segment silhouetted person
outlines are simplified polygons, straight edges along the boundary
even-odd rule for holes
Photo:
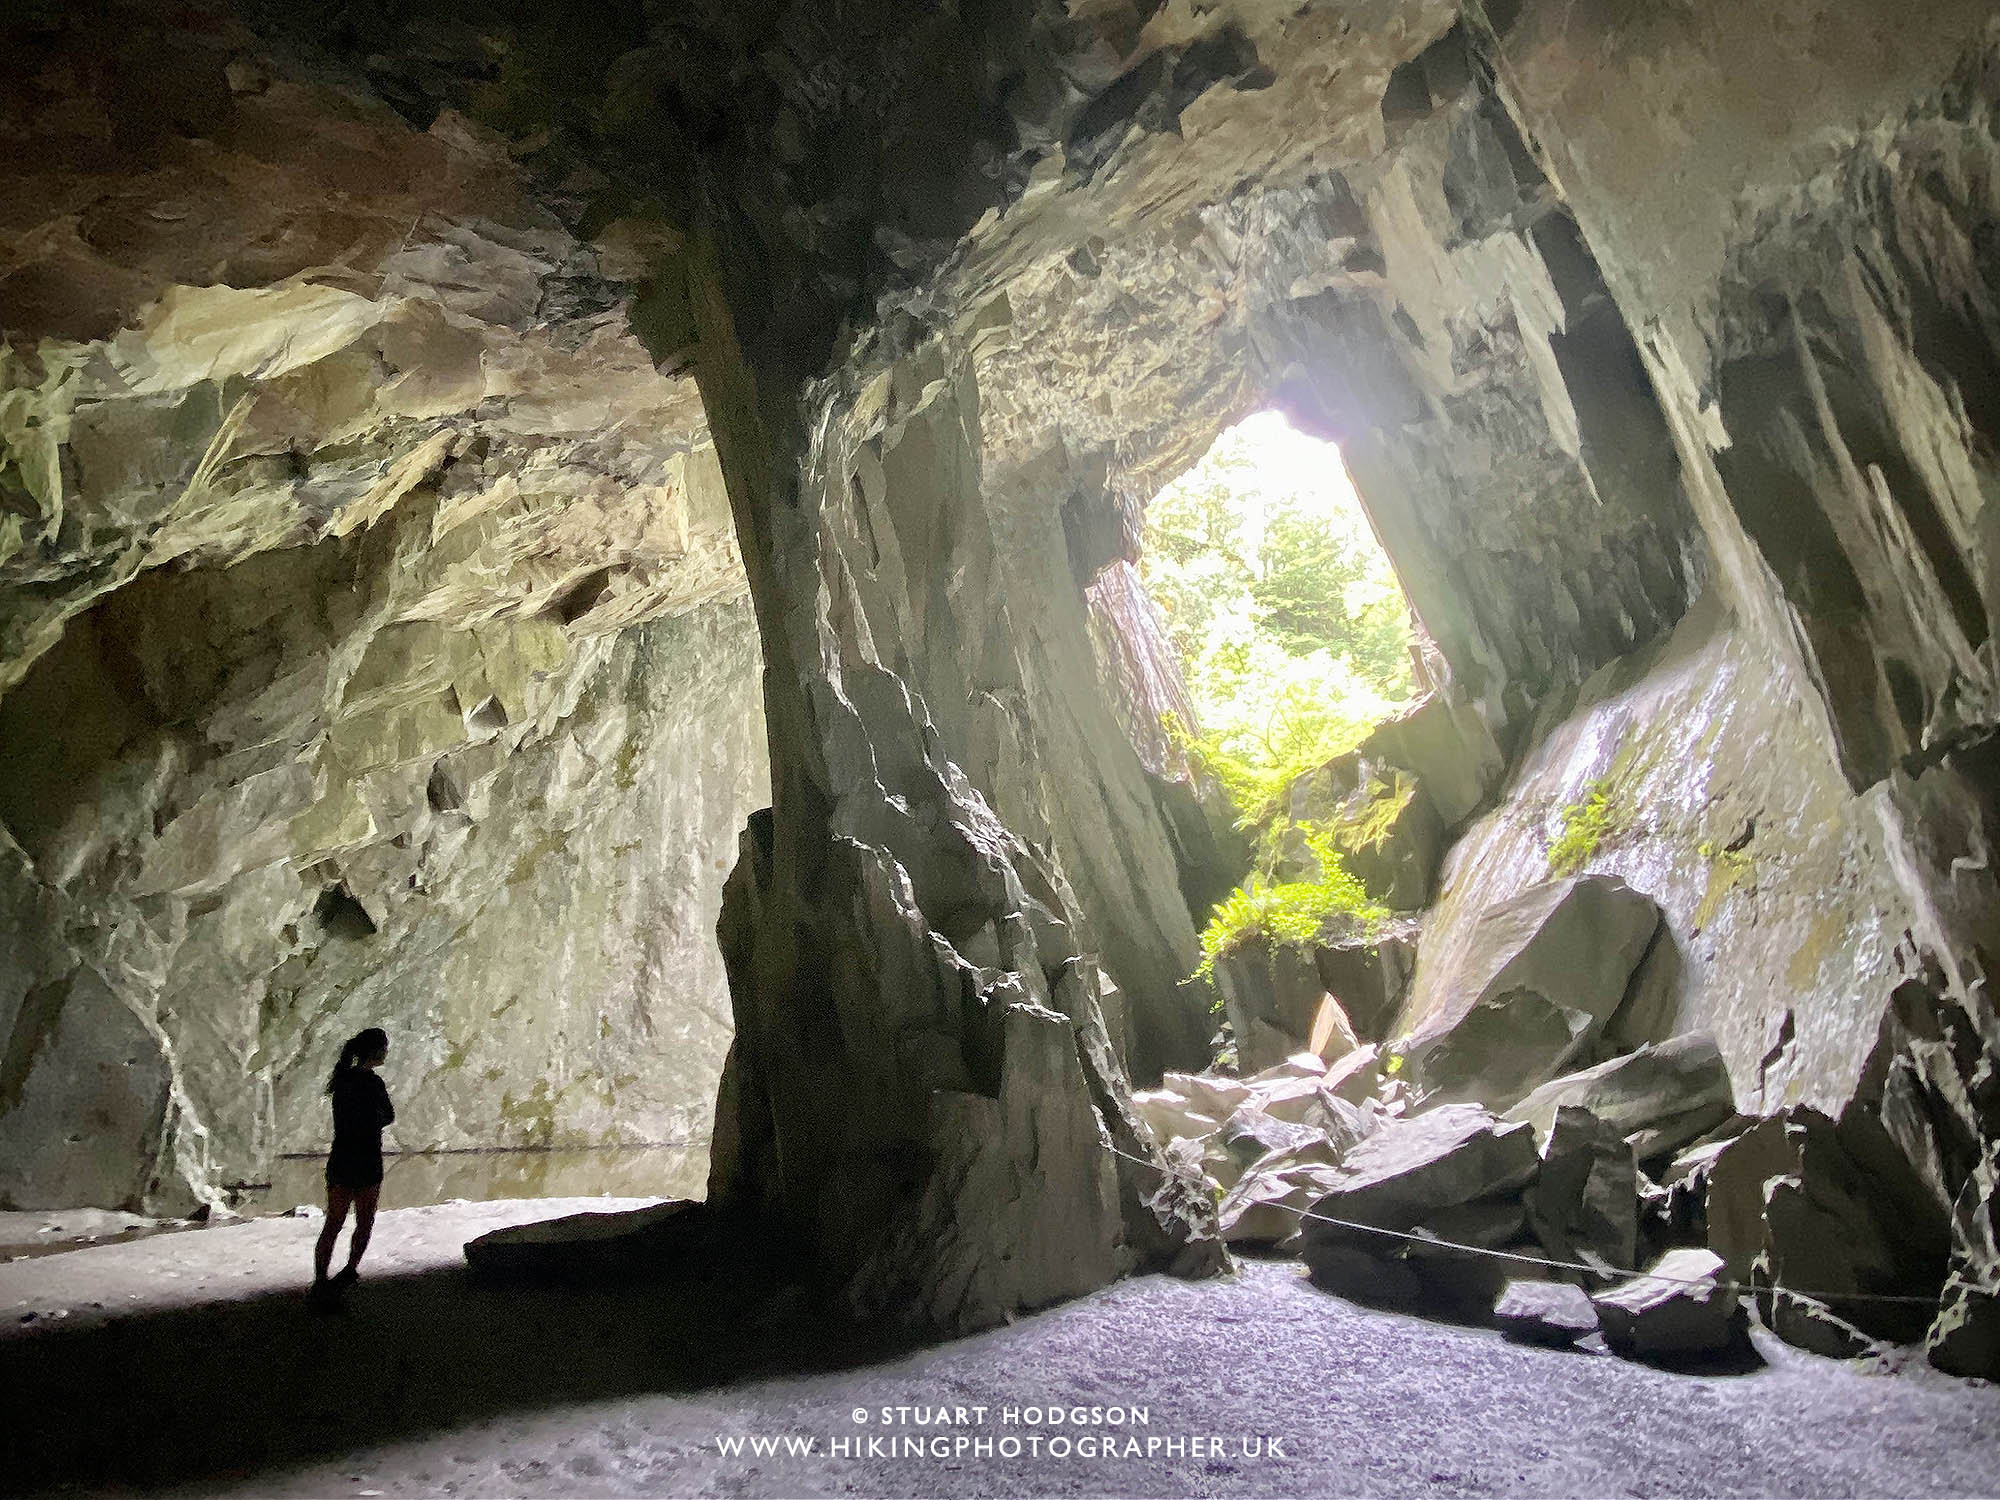
[[[314,1295],[324,1298],[358,1280],[358,1267],[370,1240],[384,1171],[380,1133],[395,1117],[386,1087],[375,1071],[386,1059],[389,1039],[381,1028],[368,1028],[351,1037],[344,1045],[327,1086],[334,1119],[333,1141],[326,1168],[327,1198],[326,1222],[316,1245]],[[346,1267],[333,1279],[327,1278],[333,1250],[351,1205],[356,1217]]]

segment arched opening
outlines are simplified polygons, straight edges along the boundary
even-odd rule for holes
[[[1176,726],[1178,737],[1226,793],[1239,820],[1251,828],[1270,822],[1290,780],[1353,748],[1371,728],[1405,707],[1415,694],[1417,630],[1393,565],[1375,536],[1336,445],[1297,431],[1277,412],[1252,415],[1221,433],[1199,461],[1155,497],[1146,512],[1140,575],[1163,614],[1180,663],[1194,722]]]
[[[756,636],[723,480],[694,381],[655,362],[623,316],[639,271],[613,223],[600,243],[578,238],[521,195],[517,169],[485,136],[419,131],[317,84],[274,87],[263,65],[198,48],[186,63],[238,125],[189,149],[216,168],[280,182],[251,202],[205,181],[204,198],[151,154],[110,148],[77,189],[124,228],[8,271],[62,293],[0,304],[0,1214],[57,1215],[26,1230],[44,1248],[106,1211],[159,1225],[206,1213],[273,1214],[320,1203],[330,1123],[323,1085],[346,1037],[375,1026],[391,1037],[385,1207],[516,1197],[701,1197],[717,1083],[732,1027],[715,919],[742,824],[769,797]],[[24,93],[96,109],[116,86],[34,63]],[[103,24],[80,10],[12,55],[47,60]],[[354,213],[325,211],[330,170],[352,174]],[[0,170],[0,189],[19,192],[40,146]],[[196,222],[208,248],[191,261],[172,246]]]
[[[1249,867],[1237,887],[1200,912],[1202,956],[1194,977],[1216,983],[1217,1063],[1250,1071],[1297,1050],[1329,1046],[1329,1022],[1314,1006],[1250,1005],[1244,997],[1268,991],[1290,948],[1307,953],[1340,939],[1369,935],[1428,897],[1437,823],[1414,780],[1360,750],[1378,727],[1406,711],[1421,689],[1424,636],[1336,445],[1296,430],[1279,412],[1265,410],[1226,428],[1196,463],[1158,493],[1146,510],[1139,575],[1164,621],[1183,680],[1182,707],[1161,714],[1181,769],[1246,839]]]

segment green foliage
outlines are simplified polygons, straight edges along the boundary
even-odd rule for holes
[[[1705,840],[1697,845],[1697,853],[1712,866],[1731,871],[1736,878],[1746,877],[1754,868],[1754,859],[1746,847],[1733,849]]]
[[[1580,871],[1595,854],[1604,840],[1622,830],[1625,821],[1622,811],[1614,801],[1609,776],[1587,784],[1584,799],[1561,808],[1558,815],[1562,830],[1547,851],[1552,874],[1567,875]]]
[[[1409,611],[1392,569],[1373,537],[1336,456],[1266,415],[1225,433],[1203,461],[1149,505],[1142,571],[1175,643],[1200,725],[1168,727],[1197,766],[1224,786],[1246,827],[1270,820],[1283,787],[1294,777],[1352,748],[1371,726],[1392,715],[1412,694]]]
[[[1277,816],[1285,790],[1295,778],[1354,748],[1376,721],[1314,711],[1314,705],[1303,704],[1275,720],[1272,736],[1259,745],[1255,754],[1240,753],[1219,734],[1192,734],[1175,714],[1165,715],[1164,728],[1171,742],[1183,753],[1195,771],[1218,782],[1236,810],[1238,825],[1245,829],[1284,824]]]
[[[1397,581],[1373,538],[1355,527],[1336,525],[1328,516],[1280,505],[1269,516],[1263,545],[1265,572],[1250,587],[1263,627],[1292,654],[1306,657],[1324,648],[1347,658],[1356,674],[1385,697],[1407,697],[1411,684],[1410,633],[1407,607]]]
[[[1321,873],[1317,880],[1274,882],[1257,873],[1216,907],[1201,936],[1202,960],[1195,972],[1198,977],[1211,978],[1217,961],[1253,939],[1262,938],[1272,943],[1307,942],[1316,939],[1330,920],[1343,917],[1363,926],[1385,919],[1387,912],[1370,901],[1359,881],[1349,872],[1333,843],[1333,831],[1308,822],[1296,825],[1303,834]]]
[[[1702,840],[1696,851],[1710,867],[1703,897],[1692,919],[1695,930],[1705,929],[1718,913],[1730,894],[1740,888],[1755,889],[1755,859],[1747,848],[1732,848]]]
[[[1201,463],[1149,505],[1142,568],[1146,583],[1168,622],[1200,726],[1167,719],[1166,732],[1196,770],[1221,785],[1244,828],[1260,828],[1258,872],[1216,907],[1201,937],[1200,977],[1212,977],[1217,960],[1254,939],[1309,942],[1337,917],[1368,925],[1385,917],[1344,864],[1329,829],[1299,824],[1319,868],[1316,880],[1277,881],[1276,860],[1291,827],[1280,802],[1292,780],[1353,748],[1373,726],[1397,712],[1413,693],[1410,616],[1404,596],[1333,450],[1311,443],[1267,413],[1223,434]]]

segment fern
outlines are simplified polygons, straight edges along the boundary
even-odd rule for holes
[[[1284,725],[1290,732],[1266,740],[1258,757],[1237,753],[1220,736],[1192,733],[1176,713],[1162,715],[1163,730],[1196,774],[1218,783],[1236,812],[1237,827],[1248,832],[1280,819],[1284,796],[1293,781],[1356,747],[1374,726],[1372,720],[1329,717],[1319,723]]]
[[[1202,959],[1194,975],[1212,979],[1217,961],[1259,937],[1273,944],[1314,941],[1333,918],[1345,917],[1366,927],[1387,918],[1386,910],[1370,901],[1360,882],[1349,872],[1334,845],[1332,830],[1308,823],[1298,825],[1321,871],[1318,880],[1274,882],[1257,873],[1217,905],[1201,935]]]
[[[1548,848],[1549,867],[1554,875],[1576,874],[1590,861],[1606,838],[1622,830],[1624,823],[1623,812],[1612,798],[1609,778],[1601,778],[1588,784],[1582,801],[1563,806],[1558,815],[1562,830]]]

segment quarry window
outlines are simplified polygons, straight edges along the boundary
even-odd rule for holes
[[[1197,977],[1213,976],[1217,963],[1252,940],[1317,942],[1332,924],[1366,928],[1388,914],[1378,903],[1391,893],[1357,878],[1350,856],[1397,794],[1334,764],[1414,695],[1414,631],[1408,602],[1335,447],[1298,432],[1279,415],[1266,411],[1225,431],[1190,470],[1159,493],[1146,511],[1141,576],[1165,618],[1184,675],[1193,723],[1166,725],[1200,784],[1226,797],[1238,826],[1251,836],[1249,866],[1240,885],[1206,913]],[[1220,1062],[1237,1060],[1236,1040],[1227,1019],[1215,1040]],[[1313,790],[1335,782],[1347,790],[1331,798]]]
[[[1336,446],[1298,432],[1278,413],[1264,411],[1224,431],[1198,463],[1160,492],[1147,508],[1140,574],[1168,624],[1197,722],[1168,728],[1189,745],[1193,758],[1221,783],[1246,827],[1267,822],[1287,781],[1354,747],[1368,729],[1404,706],[1413,694],[1411,616],[1402,588],[1372,529]]]

